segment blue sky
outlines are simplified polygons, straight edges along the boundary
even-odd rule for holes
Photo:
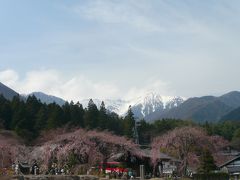
[[[82,0],[77,1],[49,0],[34,1],[30,0],[0,0],[0,81],[22,93],[29,93],[33,91],[41,91],[68,99],[78,100],[91,97],[96,98],[133,98],[149,91],[154,91],[166,96],[182,96],[186,97],[212,94],[219,95],[232,90],[240,90],[240,84],[237,80],[240,74],[239,48],[240,36],[240,1],[236,0],[115,0]]]

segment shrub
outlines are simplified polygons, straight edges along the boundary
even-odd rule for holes
[[[229,180],[229,175],[225,173],[207,173],[205,174],[194,174],[193,177],[194,180]]]

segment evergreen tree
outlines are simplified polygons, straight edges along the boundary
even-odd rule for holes
[[[133,112],[132,111],[131,107],[130,105],[127,113],[127,114],[124,119],[124,135],[125,135],[130,138],[133,138],[134,134],[135,121]]]
[[[21,100],[19,96],[14,96],[11,102],[11,106],[13,111],[17,110],[20,105],[23,105],[23,101]]]
[[[97,128],[98,126],[98,116],[99,112],[96,105],[94,103],[92,99],[91,98],[88,104],[88,108],[87,109],[84,117],[85,127],[92,129]]]
[[[153,124],[147,123],[144,119],[139,122],[138,123],[138,127],[139,139],[139,143],[142,144],[150,144],[151,140],[151,136],[152,138],[154,134],[154,129]]]
[[[82,105],[78,102],[76,104],[72,104],[72,106],[70,103],[70,109],[71,123],[72,125],[80,127],[84,127],[84,110]]]
[[[10,103],[8,100],[3,97],[3,95],[0,95],[0,112],[1,126],[5,129],[10,129],[10,127],[12,116],[11,108]]]
[[[58,105],[55,103],[53,103],[48,106],[49,108],[48,118],[47,123],[47,129],[52,129],[63,126],[64,124],[62,123],[64,118],[64,114],[62,108]]]
[[[72,119],[71,118],[71,107],[73,106],[73,102],[71,100],[70,105],[67,101],[62,107],[62,108],[64,115],[63,122],[64,124],[69,123],[71,124]]]
[[[104,102],[102,100],[100,107],[99,114],[99,118],[98,123],[99,121],[99,127],[102,129],[107,129],[108,125],[107,126],[108,121],[107,110],[106,110]]]
[[[234,148],[238,150],[240,150],[240,128],[239,128],[235,130],[231,143],[231,144],[233,147]]]
[[[2,124],[4,128],[5,129],[10,130],[11,126],[12,116],[12,110],[9,102],[6,102],[1,106],[0,111],[1,119],[3,120]]]
[[[201,173],[207,174],[216,169],[216,165],[215,164],[214,159],[211,153],[208,149],[204,149],[202,152],[201,156],[200,157],[200,166],[198,170]]]
[[[30,138],[32,139],[36,137],[37,137],[38,133],[35,128],[36,119],[36,115],[41,107],[42,105],[42,103],[33,95],[28,97],[26,102],[25,105],[25,114],[23,119],[19,122],[17,126],[26,130],[25,134],[26,133],[33,136],[33,137]]]
[[[11,125],[11,129],[15,129],[16,126],[18,122],[19,121],[24,118],[24,117],[26,114],[27,113],[25,109],[26,109],[25,106],[26,108],[26,104],[25,102],[21,100],[19,96],[15,96],[12,101],[11,103],[12,115]]]
[[[42,105],[42,103],[33,95],[34,96],[30,96],[27,98],[26,105],[26,110],[28,111],[28,115],[32,117],[34,117],[34,116],[39,110]]]
[[[11,124],[11,128],[15,130],[17,134],[25,139],[25,140],[30,141],[35,138],[36,138],[38,134],[37,133],[35,130],[35,116],[41,104],[35,97],[28,97],[27,102],[21,101],[19,97],[15,97],[12,102],[12,110],[13,112]]]
[[[39,134],[41,130],[45,129],[46,127],[48,117],[47,106],[45,105],[43,105],[40,109],[36,115],[35,124],[35,128],[34,128],[38,133]]]
[[[124,135],[124,120],[115,113],[114,112],[110,112],[112,113],[107,114],[107,120],[106,127],[108,130],[113,132],[118,135]]]
[[[208,135],[212,135],[213,133],[212,127],[208,122],[207,120],[204,125],[204,127],[206,131],[208,134]]]
[[[22,137],[29,142],[30,141],[37,137],[38,134],[30,128],[31,124],[29,127],[29,121],[25,118],[23,118],[19,120],[16,125],[15,130],[18,135]]]
[[[16,126],[19,121],[24,118],[25,114],[26,114],[25,110],[25,106],[23,104],[21,107],[21,105],[17,108],[19,109],[14,110],[13,113],[11,124],[11,129],[15,129]]]

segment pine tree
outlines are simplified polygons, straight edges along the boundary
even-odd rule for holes
[[[0,116],[1,122],[0,122],[2,127],[5,129],[10,129],[11,121],[12,117],[12,113],[10,103],[7,99],[5,99],[3,95],[0,95]]]
[[[201,174],[202,173],[206,174],[216,169],[216,165],[215,164],[214,159],[211,153],[208,149],[204,149],[202,152],[201,156],[200,157],[200,166],[198,170]]]
[[[30,139],[37,137],[38,133],[35,129],[36,118],[36,114],[37,114],[42,105],[42,103],[33,95],[28,97],[26,102],[25,105],[25,114],[23,119],[18,123],[18,127],[20,127],[26,130],[26,132],[24,133],[31,135],[32,137]]]
[[[107,110],[106,110],[104,102],[102,100],[101,106],[100,104],[99,117],[98,123],[99,121],[99,127],[102,129],[107,129],[108,125],[107,126],[108,121]]]
[[[98,116],[99,112],[96,105],[94,103],[92,99],[91,98],[88,104],[88,108],[87,109],[84,117],[85,127],[92,129],[94,129],[98,127]]]
[[[124,119],[124,123],[123,121],[124,125],[124,135],[125,135],[130,138],[132,138],[134,134],[133,130],[134,131],[135,122],[134,115],[132,111],[131,107],[130,105],[126,116]]]
[[[208,122],[209,121],[206,121],[204,127],[206,130],[208,134],[208,135],[212,135],[213,133],[213,132],[212,128]]]
[[[4,103],[0,110],[1,119],[3,120],[3,127],[8,130],[10,130],[12,118],[12,110],[9,102],[5,102],[7,103]]]
[[[153,137],[154,129],[154,128],[153,124],[147,123],[144,119],[138,122],[138,124],[139,141],[141,141],[138,143],[143,144],[150,144],[151,140],[151,137]]]
[[[39,134],[41,130],[42,130],[46,128],[48,116],[47,109],[46,105],[43,105],[40,109],[36,115],[35,124],[35,128],[34,128],[38,133]]]
[[[73,106],[73,102],[71,101],[70,105],[67,101],[62,107],[62,109],[64,114],[63,123],[65,124],[70,123],[70,125],[72,121],[71,116],[71,107]]]
[[[240,128],[239,128],[235,130],[234,133],[231,143],[231,144],[233,147],[234,148],[238,150],[240,150]]]
[[[62,123],[64,118],[64,114],[62,108],[58,105],[55,103],[53,103],[48,106],[49,107],[49,111],[47,123],[47,129],[52,129],[63,126],[64,124]]]
[[[82,105],[78,102],[76,104],[72,104],[71,103],[70,108],[71,124],[75,126],[82,127],[84,127],[84,110]]]

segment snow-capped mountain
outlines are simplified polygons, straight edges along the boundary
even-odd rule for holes
[[[143,119],[143,118],[148,121],[157,119],[170,110],[177,107],[184,102],[184,99],[181,97],[161,96],[160,94],[152,92],[150,92],[140,97],[129,100],[125,100],[119,99],[115,100],[109,99],[93,99],[94,103],[96,104],[98,108],[100,108],[101,102],[104,101],[106,109],[110,112],[114,112],[121,116],[125,116],[130,105],[134,114],[135,118],[139,119]],[[30,95],[34,95],[44,103],[48,104],[54,102],[62,106],[66,101],[58,97],[45,94],[46,93],[38,92],[34,92],[28,95],[24,95],[27,97]],[[85,99],[78,102],[84,106],[82,107],[87,108],[90,99]]]
[[[103,100],[107,109],[116,113],[122,116],[126,115],[129,106],[131,105],[133,112],[138,119],[144,118],[145,120],[149,121],[166,118],[183,119],[191,119],[198,122],[216,122],[220,120],[230,119],[233,120],[238,120],[239,115],[240,97],[240,91],[233,91],[218,97],[214,96],[193,97],[188,99],[186,99],[179,97],[162,96],[156,93],[148,93],[138,98],[133,99],[129,100],[113,100],[107,99]],[[0,82],[0,95],[3,95],[6,99],[11,100],[15,96],[19,96],[22,100],[26,100],[29,95],[34,95],[44,103],[50,104],[54,102],[62,106],[66,101],[62,99],[55,96],[48,95],[41,92],[35,92],[28,95],[20,95],[16,92],[10,88]],[[89,100],[90,99],[86,99],[79,102],[85,107],[87,107]],[[96,104],[99,108],[102,100],[97,99],[93,99]]]
[[[95,103],[98,108],[100,107],[102,101],[104,101],[104,102],[106,109],[110,111],[110,112],[114,112],[120,115],[121,115],[125,114],[128,108],[129,101],[127,101],[119,99],[115,100],[105,99],[102,100],[98,99],[92,99],[94,103]],[[85,99],[80,101],[80,105],[81,103],[85,109],[88,105],[90,99]]]
[[[180,97],[161,96],[159,94],[150,92],[152,93],[148,93],[144,96],[137,99],[139,100],[133,105],[132,106],[132,110],[135,116],[135,117],[140,119],[144,118],[147,120],[151,120],[153,115],[151,114],[161,114],[173,108],[178,106],[185,101],[184,100],[184,99]]]
[[[177,107],[184,102],[184,98],[178,97],[162,96],[157,93],[150,92],[140,97],[129,100],[125,100],[119,99],[115,100],[109,99],[93,99],[94,103],[96,104],[98,108],[100,108],[101,102],[104,101],[106,109],[110,112],[114,112],[121,116],[125,116],[130,105],[134,114],[134,115],[137,119],[154,120],[156,119],[173,108]],[[58,97],[45,94],[46,93],[38,92],[34,92],[28,95],[24,95],[24,97],[28,97],[30,95],[34,95],[44,103],[48,104],[54,102],[62,106],[66,101]],[[78,102],[84,106],[82,107],[87,108],[90,99],[85,99]]]
[[[93,99],[94,103],[96,104],[99,109],[100,106],[102,101],[104,101],[106,107],[109,111],[114,112],[122,116],[124,116],[125,115],[127,111],[129,106],[131,105],[134,116],[139,119],[145,118],[147,120],[151,120],[153,116],[154,113],[161,114],[173,108],[178,106],[185,101],[184,100],[184,99],[180,97],[160,96],[159,94],[150,92],[152,93],[148,93],[145,95],[134,99],[128,100],[113,100],[105,99],[101,100],[97,99]],[[79,102],[84,106],[82,107],[87,107],[88,103],[90,99],[85,99]]]
[[[177,107],[184,102],[185,99],[181,97],[177,96],[173,97],[166,102],[165,107],[166,110],[169,110],[173,108]]]

